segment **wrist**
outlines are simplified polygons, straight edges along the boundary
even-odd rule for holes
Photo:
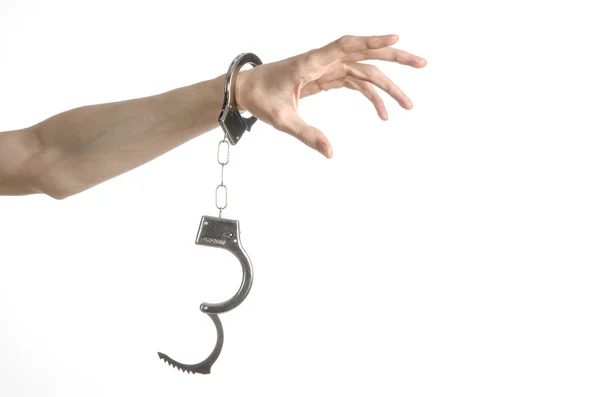
[[[247,94],[247,79],[249,70],[238,71],[235,81],[235,85],[233,88],[233,103],[237,108],[240,112],[246,111],[248,109],[247,104],[248,95]]]

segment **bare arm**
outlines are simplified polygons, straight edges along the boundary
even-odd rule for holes
[[[68,197],[135,168],[196,137],[218,126],[217,119],[223,102],[224,76],[153,96],[118,102],[86,106],[63,112],[29,128],[0,134],[0,194],[21,194],[44,193],[58,199]]]
[[[85,106],[64,112],[26,129],[0,133],[0,194],[18,195],[36,193],[43,193],[58,199],[68,197],[128,171],[153,159],[197,136],[218,126],[217,118],[222,106],[225,74],[217,78],[149,97],[105,104]],[[361,62],[367,60],[380,60],[421,68],[427,64],[425,60],[407,52],[389,47],[398,41],[398,35],[370,36],[354,36],[346,35],[330,43],[302,54],[240,72],[234,88],[234,103],[274,128],[291,135],[328,158],[332,158],[333,150],[328,139],[322,131],[304,122],[297,113],[300,98],[337,88],[349,88],[360,92],[371,101],[381,119],[387,120],[388,116],[383,100],[375,90],[374,85],[389,94],[402,108],[411,109],[413,104],[400,88],[376,67]]]
[[[26,170],[35,168],[31,164],[40,157],[43,148],[35,132],[31,129],[23,129],[0,133],[0,195],[20,195],[40,192],[34,173]]]

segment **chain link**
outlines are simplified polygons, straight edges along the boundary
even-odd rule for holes
[[[215,192],[215,204],[219,212],[219,219],[222,215],[222,211],[227,207],[227,187],[224,183],[224,167],[228,164],[229,160],[229,143],[225,134],[223,139],[219,142],[218,146],[217,155],[217,160],[221,167],[221,180],[220,184],[216,187]]]

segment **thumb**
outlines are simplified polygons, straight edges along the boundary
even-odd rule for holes
[[[333,154],[332,146],[327,137],[317,128],[309,125],[303,120],[300,117],[296,112],[292,112],[286,119],[282,126],[284,131],[295,137],[308,146],[318,151],[327,158],[331,158]]]

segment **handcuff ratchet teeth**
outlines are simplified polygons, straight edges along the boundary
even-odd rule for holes
[[[210,374],[212,366],[219,356],[221,352],[224,338],[222,324],[218,316],[214,314],[208,314],[214,323],[217,331],[217,342],[211,354],[202,362],[192,365],[180,363],[172,359],[167,355],[163,353],[158,353],[159,358],[163,360],[170,365],[184,372],[200,374]]]
[[[223,327],[218,314],[232,310],[241,304],[250,292],[253,280],[253,270],[251,261],[241,244],[239,221],[230,219],[221,218],[221,212],[226,206],[226,188],[223,182],[223,169],[222,167],[220,188],[225,188],[225,204],[221,206],[217,203],[220,217],[202,216],[195,243],[199,245],[222,248],[234,254],[239,261],[243,272],[242,283],[234,296],[222,303],[201,303],[200,310],[211,318],[217,330],[217,341],[215,347],[209,356],[202,362],[195,364],[183,364],[172,359],[164,353],[158,353],[159,358],[176,368],[188,373],[209,374],[214,363],[218,358],[222,349],[224,337]],[[225,81],[224,102],[218,120],[229,143],[233,145],[237,144],[245,131],[250,131],[252,126],[257,120],[254,116],[246,118],[242,116],[233,99],[236,78],[239,71],[245,64],[249,63],[254,67],[263,63],[254,53],[242,53],[233,60],[228,70]],[[223,168],[228,163],[218,160]]]

